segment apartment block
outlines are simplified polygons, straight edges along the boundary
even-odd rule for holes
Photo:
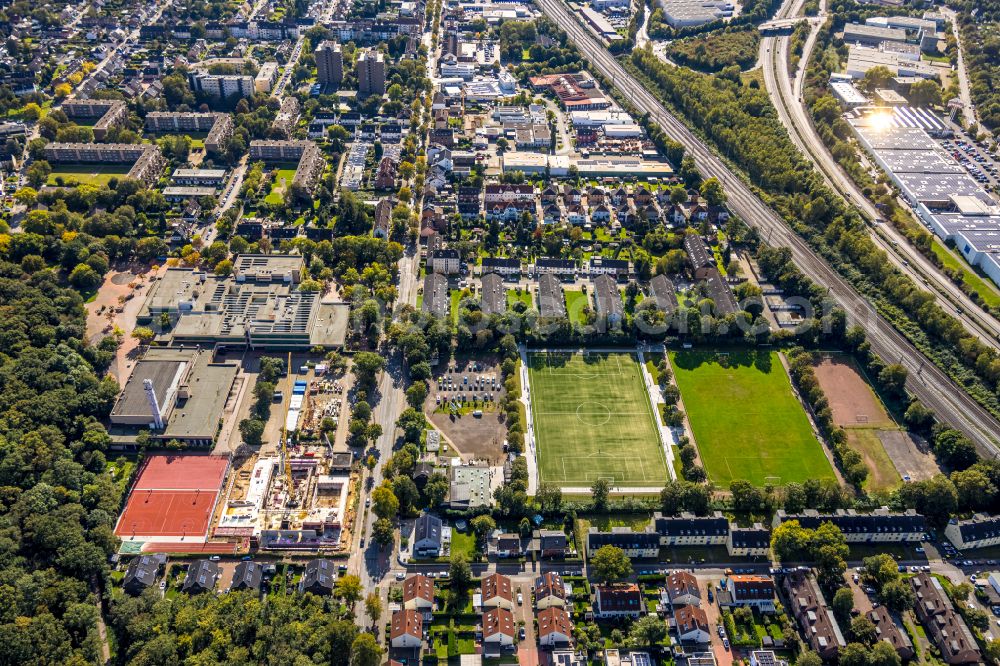
[[[166,161],[158,147],[151,144],[108,144],[86,143],[66,143],[55,142],[46,145],[44,149],[45,159],[51,163],[123,164],[133,164],[126,177],[140,181],[148,186],[156,182],[166,165]]]
[[[212,153],[220,153],[224,143],[232,136],[233,128],[233,123],[229,115],[224,113],[170,112],[151,112],[146,115],[145,122],[145,130],[152,132],[208,132],[204,142],[206,151]]]
[[[200,92],[211,97],[224,99],[235,96],[242,97],[250,97],[257,91],[254,77],[247,75],[214,75],[201,72],[190,72],[189,77],[189,83],[192,90],[196,93]]]
[[[68,100],[60,107],[70,120],[81,119],[98,119],[92,128],[95,140],[100,141],[105,139],[110,128],[124,124],[128,118],[128,109],[124,101],[117,100]]]
[[[328,40],[320,43],[314,52],[318,75],[318,82],[324,84],[340,84],[343,80],[343,56],[341,44]]]
[[[814,510],[807,510],[800,514],[787,514],[783,509],[776,512],[772,526],[775,527],[789,520],[797,520],[802,527],[814,529],[826,522],[836,525],[843,533],[847,542],[854,543],[917,542],[921,540],[927,528],[925,518],[911,509],[904,512],[891,512],[886,506],[869,513],[860,513],[854,510],[839,510],[834,513],[822,514]]]
[[[383,53],[369,50],[361,53],[357,60],[356,67],[359,96],[384,95],[386,90],[385,81],[386,69]]]

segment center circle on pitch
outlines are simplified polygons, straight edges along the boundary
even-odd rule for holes
[[[586,402],[580,404],[577,408],[576,413],[579,420],[586,425],[595,426],[600,426],[609,422],[611,417],[611,411],[605,404],[598,402]]]

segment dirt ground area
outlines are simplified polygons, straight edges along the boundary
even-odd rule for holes
[[[503,446],[506,437],[506,427],[502,420],[503,415],[498,406],[503,394],[500,368],[495,359],[472,359],[456,361],[429,380],[430,390],[425,406],[425,414],[446,440],[465,460],[486,460],[498,463],[504,457]],[[439,397],[442,404],[452,400],[457,400],[459,395],[469,400],[456,414],[439,411]],[[481,416],[474,416],[473,411],[482,411]],[[471,403],[474,395],[477,402]]]
[[[872,390],[855,368],[853,364],[841,359],[827,358],[815,366],[816,377],[829,402],[835,424],[844,427],[863,425],[870,427],[879,426],[893,428],[895,425]]]
[[[151,278],[156,275],[161,275],[166,269],[165,265],[154,272],[146,268],[138,268],[127,271],[113,271],[108,274],[93,300],[86,304],[87,315],[86,334],[88,342],[95,344],[105,336],[113,332],[116,326],[124,333],[123,341],[109,370],[120,383],[125,379],[138,356],[138,341],[130,336],[135,326],[136,318],[152,282]]]
[[[920,438],[903,431],[895,430],[891,431],[879,431],[878,435],[887,454],[905,481],[909,480],[916,481],[928,479],[941,472],[926,442]]]

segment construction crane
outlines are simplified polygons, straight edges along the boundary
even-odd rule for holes
[[[293,395],[292,390],[291,352],[289,352],[287,358],[286,372],[287,382],[287,390],[280,437],[281,455],[281,462],[285,476],[287,486],[288,498],[286,502],[286,508],[292,499],[293,486],[292,481],[291,467],[287,447],[287,439],[289,434],[287,428],[288,416]]]

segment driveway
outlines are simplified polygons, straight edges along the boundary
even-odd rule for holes
[[[535,634],[531,595],[532,585],[526,580],[515,581],[514,591],[515,599],[518,592],[522,594],[524,604],[515,607],[515,619],[524,623],[525,632],[525,639],[518,642],[518,663],[522,666],[539,666],[539,652]]]
[[[733,651],[725,649],[716,627],[721,623],[721,610],[715,602],[709,603],[707,599],[707,587],[716,583],[720,580],[718,576],[697,575],[702,595],[702,608],[705,610],[711,633],[711,649],[719,666],[733,666]]]

